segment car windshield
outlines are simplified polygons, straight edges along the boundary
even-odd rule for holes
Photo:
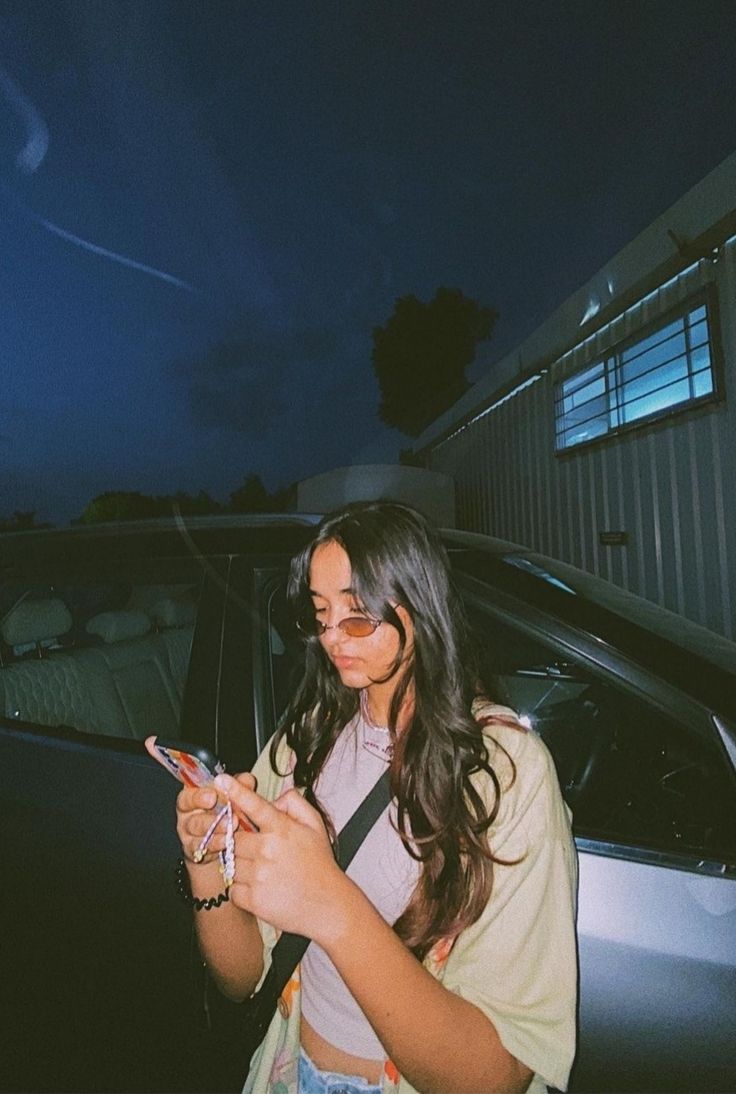
[[[609,582],[559,561],[526,554],[503,556],[505,562],[534,573],[539,578],[586,599],[694,654],[736,677],[736,645],[727,638],[660,607]]]
[[[529,575],[538,581],[557,589],[572,597],[579,597],[641,627],[723,670],[736,678],[736,644],[725,637],[663,608],[612,583],[559,560],[527,551],[510,542],[486,537],[475,533],[446,531],[448,543],[460,546],[473,546],[490,553],[505,565]]]

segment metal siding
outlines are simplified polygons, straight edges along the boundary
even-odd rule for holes
[[[715,536],[718,564],[715,573],[719,579],[719,590],[723,614],[723,632],[729,637],[733,635],[732,622],[733,624],[730,590],[731,583],[729,574],[726,524],[727,522],[721,445],[715,416],[710,419],[713,456],[715,508],[716,523]]]
[[[684,484],[677,459],[675,442],[676,434],[674,430],[668,430],[667,437],[669,472],[669,486],[670,494],[669,501],[672,518],[672,559],[674,574],[674,586],[676,611],[684,615],[686,610],[684,582],[682,543],[682,526],[679,500]]]
[[[736,507],[732,485],[736,480],[736,420],[731,405],[736,378],[736,244],[725,245],[716,264],[704,260],[648,297],[568,354],[539,379],[434,448],[428,457],[431,468],[454,474],[458,489],[458,525],[514,540],[587,569],[732,638],[735,628],[733,596],[736,591]],[[557,458],[554,453],[554,385],[561,375],[569,375],[683,300],[715,277],[718,290],[725,403],[684,414]],[[599,535],[602,530],[628,532],[627,546],[600,546]]]
[[[656,594],[654,598],[659,605],[664,605],[664,583],[660,499],[659,481],[655,435],[650,432],[647,437],[649,482],[651,497],[651,530],[654,546],[653,558],[655,574],[655,586]]]
[[[698,472],[697,449],[695,423],[692,419],[687,424],[687,461],[689,476],[689,496],[686,500],[689,504],[689,514],[691,518],[691,538],[684,540],[691,545],[694,564],[690,571],[691,577],[687,589],[696,591],[696,600],[694,605],[685,610],[684,614],[705,626],[708,618],[706,597],[704,528],[701,513],[700,492],[700,478]],[[684,503],[681,512],[687,511]]]
[[[534,435],[536,439],[536,449],[534,463],[536,474],[538,540],[540,544],[540,549],[545,553],[549,553],[552,548],[551,528],[553,517],[550,507],[552,495],[550,462],[546,457],[550,442],[546,425],[548,420],[546,400],[544,398],[544,385],[538,382],[530,390],[534,403]]]

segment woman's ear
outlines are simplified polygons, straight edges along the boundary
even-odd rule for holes
[[[395,610],[404,628],[406,636],[406,642],[404,655],[405,659],[414,654],[414,631],[413,622],[410,615],[404,606],[400,605],[396,605]]]

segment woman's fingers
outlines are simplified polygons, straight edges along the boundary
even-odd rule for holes
[[[197,810],[211,810],[215,808],[218,802],[218,794],[213,785],[204,787],[184,788],[179,793],[177,797],[177,811],[181,813]]]
[[[322,831],[325,827],[320,813],[296,790],[292,788],[280,796],[274,803],[275,808],[295,820],[317,831]]]
[[[253,828],[260,831],[269,831],[282,819],[279,813],[272,804],[257,794],[255,790],[249,786],[242,783],[239,778],[235,778],[226,774],[220,774],[215,781],[215,786],[229,797],[233,804],[234,812]]]
[[[195,862],[209,862],[221,851],[225,849],[227,824],[227,817],[224,811],[225,799],[211,787],[202,788],[184,788],[177,797],[177,832],[185,858]]]
[[[213,784],[202,787],[183,787],[177,797],[177,832],[185,857],[194,862],[209,862],[221,851],[226,850],[226,835],[228,820],[224,807],[230,799],[233,805],[232,828],[252,830],[252,826],[232,799],[239,794],[253,795],[257,781],[251,773],[245,772],[234,776],[228,776],[228,785],[233,788],[234,794],[229,795]]]

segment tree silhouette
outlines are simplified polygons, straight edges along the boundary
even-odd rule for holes
[[[295,507],[295,484],[277,489],[270,495],[258,474],[250,474],[230,495],[228,504],[221,504],[202,489],[196,496],[183,491],[170,495],[151,496],[137,491],[107,491],[98,495],[89,502],[80,517],[71,524],[93,524],[103,522],[137,520],[171,516],[176,512],[183,517],[202,516],[227,512],[242,513],[280,512]],[[16,517],[30,518],[33,514],[15,514]],[[16,522],[12,526],[13,530],[23,526]],[[3,528],[0,521],[0,530],[9,530],[10,526]]]
[[[230,511],[242,513],[259,513],[273,511],[272,500],[261,480],[260,476],[256,474],[249,474],[241,485],[230,494],[229,501]]]
[[[21,531],[33,529],[46,529],[53,526],[48,522],[38,522],[36,519],[36,511],[29,511],[15,510],[10,518],[0,518],[0,532],[4,532]]]
[[[384,326],[374,328],[372,361],[381,391],[380,417],[388,425],[395,427],[415,437],[465,392],[469,386],[464,370],[474,359],[478,342],[489,339],[498,314],[492,309],[483,307],[457,289],[440,287],[431,302],[425,303],[410,295],[397,299],[393,314]]]
[[[169,516],[176,512],[184,516],[204,515],[221,512],[223,507],[203,490],[194,496],[182,491],[169,495],[153,496],[134,491],[106,491],[91,500],[80,517],[71,523],[90,524],[112,521],[120,521],[146,519]]]
[[[101,522],[145,519],[165,515],[162,500],[136,491],[106,491],[94,498],[88,503],[78,521],[82,524],[92,524]]]

